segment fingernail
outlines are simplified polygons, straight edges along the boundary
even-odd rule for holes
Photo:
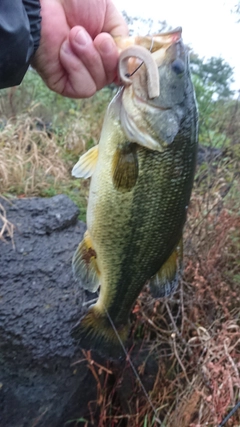
[[[79,44],[83,46],[88,44],[91,40],[91,39],[89,35],[85,30],[81,29],[82,30],[79,30],[75,36],[75,41]]]
[[[70,49],[70,45],[68,41],[64,41],[62,45],[62,48],[61,49],[67,54],[71,54],[72,52],[71,47]]]
[[[114,49],[115,45],[114,41],[108,38],[102,42],[99,46],[99,49],[102,54],[108,54],[112,53],[113,49]]]

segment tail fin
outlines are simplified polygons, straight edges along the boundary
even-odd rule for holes
[[[102,312],[97,306],[97,304],[90,308],[86,315],[82,317],[78,323],[73,328],[71,334],[73,338],[77,340],[81,348],[89,350],[95,350],[102,355],[113,359],[120,358],[124,356],[122,345],[126,342],[129,330],[129,323],[116,326],[112,324],[106,312]]]

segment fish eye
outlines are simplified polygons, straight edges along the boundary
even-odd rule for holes
[[[178,75],[182,74],[184,72],[185,68],[183,61],[179,59],[177,59],[173,61],[171,66],[173,71]]]

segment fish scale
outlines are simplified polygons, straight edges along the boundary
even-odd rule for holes
[[[167,165],[169,165],[169,174],[173,173],[172,162],[171,157],[165,153],[154,153],[155,162],[147,152],[147,155],[144,149],[139,154],[139,158],[143,157],[144,168],[153,170],[150,179],[150,187],[146,188],[145,192],[141,191],[143,187],[139,181],[140,195],[137,189],[134,195],[133,209],[131,220],[134,224],[133,234],[130,239],[130,244],[126,240],[126,244],[120,257],[124,259],[122,273],[116,285],[117,290],[120,284],[124,283],[122,292],[118,292],[114,299],[111,300],[111,306],[108,310],[115,324],[122,323],[126,315],[124,300],[129,301],[132,296],[132,305],[147,279],[154,275],[169,256],[176,242],[180,238],[183,224],[186,216],[185,207],[188,202],[190,194],[182,190],[184,185],[189,187],[189,182],[191,171],[185,172],[185,181],[179,180],[179,186],[175,181],[173,190],[169,184]],[[173,195],[174,189],[179,195],[178,203]],[[143,173],[143,178],[146,185],[146,174]],[[123,300],[123,304],[119,308],[119,300]],[[159,177],[154,171],[158,169]],[[155,183],[152,179],[156,176]],[[147,197],[150,193],[151,187],[151,196]],[[110,283],[114,280],[112,276]],[[180,210],[181,215],[177,214]],[[170,244],[171,240],[175,242]],[[163,173],[159,172],[163,169]],[[128,272],[127,278],[126,271]]]

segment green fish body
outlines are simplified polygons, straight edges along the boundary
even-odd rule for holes
[[[74,328],[73,334],[83,348],[99,349],[103,353],[117,354],[120,349],[119,336],[123,343],[127,339],[129,328],[129,315],[136,299],[148,280],[153,296],[160,297],[171,294],[176,285],[182,257],[182,233],[192,188],[197,147],[197,112],[194,93],[189,70],[188,55],[180,37],[175,37],[171,43],[163,48],[150,54],[157,65],[160,87],[160,95],[149,99],[146,65],[142,65],[132,77],[132,84],[121,88],[108,107],[99,144],[81,157],[72,173],[78,177],[91,177],[91,181],[87,214],[87,231],[73,258],[73,268],[75,277],[79,279],[84,288],[94,292],[101,286],[98,300]]]

